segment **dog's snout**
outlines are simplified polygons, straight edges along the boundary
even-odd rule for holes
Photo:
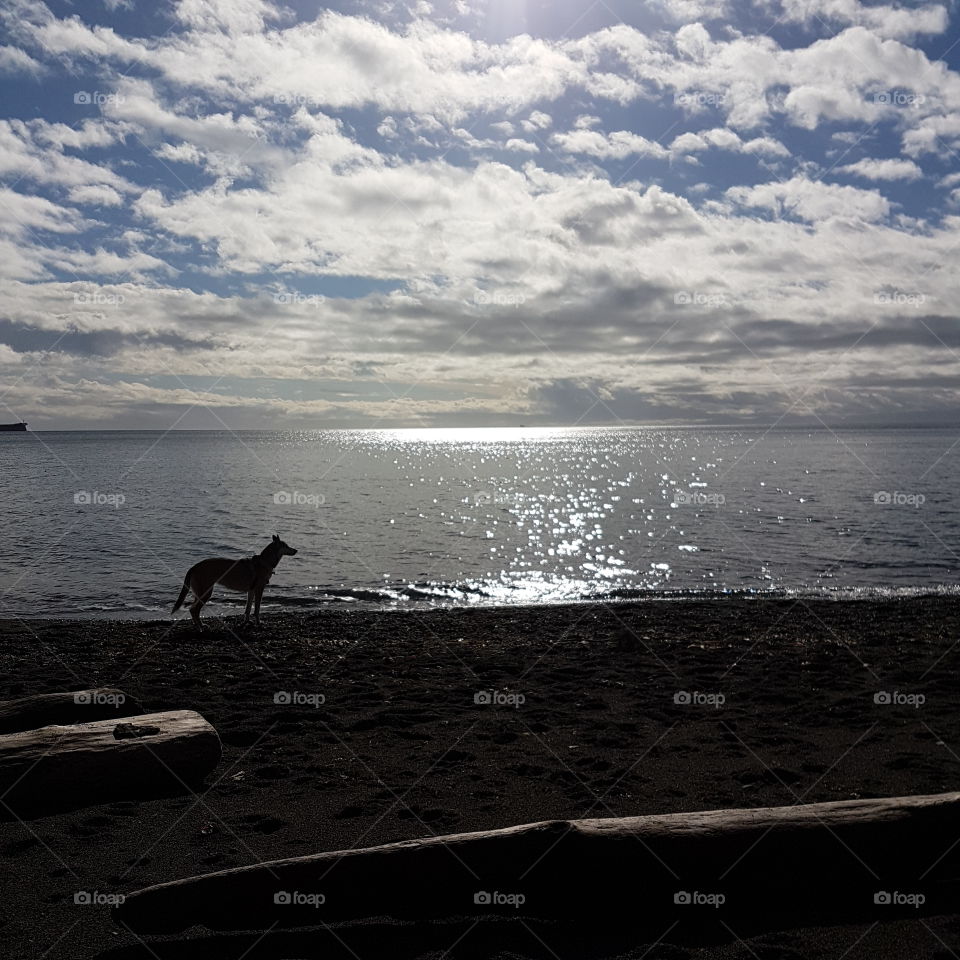
[[[292,555],[296,555],[298,551],[294,548],[290,548],[291,554]]]

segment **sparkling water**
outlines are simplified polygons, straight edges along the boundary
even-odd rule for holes
[[[0,553],[0,616],[167,616],[189,566],[206,556],[248,556],[261,550],[276,532],[300,552],[280,563],[263,601],[275,605],[419,605],[585,601],[740,592],[856,596],[954,591],[960,562],[960,505],[955,494],[959,432],[940,429],[809,430],[639,427],[602,429],[324,430],[307,432],[55,432],[0,435],[0,484],[7,523],[4,549]],[[235,613],[245,598],[220,591],[206,611]]]

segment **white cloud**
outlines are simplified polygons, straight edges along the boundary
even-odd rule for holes
[[[856,0],[782,0],[777,6],[777,15],[783,22],[799,22],[814,26],[837,23],[865,26],[884,38],[906,38],[922,34],[939,34],[947,29],[949,18],[946,7],[939,4],[924,4],[917,6],[905,7],[885,5],[866,5]]]
[[[282,153],[269,142],[268,132],[262,120],[249,115],[236,116],[228,112],[207,114],[199,118],[185,115],[165,107],[158,101],[153,85],[146,81],[135,79],[125,79],[118,86],[118,99],[104,104],[104,113],[109,117],[139,128],[141,132],[148,131],[182,138],[204,151],[229,155],[240,166],[250,163],[268,163],[279,159]]]
[[[903,35],[901,21],[925,32],[937,29],[943,8],[930,5],[917,11],[888,7],[866,7],[844,0],[809,0],[789,7],[800,21],[824,15],[853,25],[834,35],[794,49],[783,49],[768,35],[742,35],[733,30],[716,41],[701,23],[688,23],[672,34],[649,35],[623,24],[573,40],[551,41],[520,35],[495,45],[419,18],[399,30],[364,18],[324,10],[315,20],[290,23],[258,0],[196,2],[180,6],[180,16],[196,29],[174,32],[157,42],[127,40],[106,29],[35,12],[11,20],[17,35],[47,54],[93,58],[154,68],[173,86],[243,103],[302,104],[333,110],[374,106],[385,114],[432,114],[446,124],[460,124],[471,113],[488,112],[510,121],[537,103],[552,103],[579,87],[595,99],[624,103],[671,94],[692,111],[720,110],[732,128],[751,129],[780,114],[794,124],[812,129],[824,120],[874,122],[883,118],[901,124],[907,132],[926,118],[960,110],[960,78],[945,65],[891,37]],[[537,108],[522,122],[528,131],[549,127],[553,118]],[[916,110],[905,110],[889,96],[895,90],[919,98]],[[611,56],[623,65],[611,73]]]
[[[922,176],[922,170],[917,164],[910,160],[898,159],[872,159],[866,158],[851,164],[838,168],[838,172],[851,174],[874,181],[895,180],[916,180]]]
[[[193,29],[203,31],[218,31],[223,29],[230,33],[250,33],[262,31],[268,21],[278,19],[280,15],[274,5],[263,0],[176,0],[174,7],[175,16],[183,24]]]
[[[399,135],[395,118],[391,116],[386,116],[377,127],[377,133],[385,139],[397,139]]]
[[[731,150],[740,150],[744,144],[736,133],[725,128],[715,128],[697,133],[689,132],[679,135],[670,145],[670,152],[678,154],[705,151],[712,146],[720,149]]]
[[[130,276],[138,279],[151,272],[156,271],[168,272],[170,268],[163,260],[141,251],[133,251],[124,255],[98,247],[91,251],[61,249],[51,249],[46,259],[51,264],[60,269],[80,275],[115,276]]]
[[[92,147],[108,147],[122,140],[129,128],[123,124],[100,119],[86,119],[78,126],[61,123],[51,123],[41,120],[29,121],[25,126],[30,130],[35,143],[55,147],[59,150],[68,149],[83,150]]]
[[[676,136],[670,145],[670,151],[677,154],[704,151],[708,149],[710,145],[704,137],[694,132],[687,132]]]
[[[413,21],[402,35],[368,19],[324,11],[313,21],[255,32],[254,28],[262,14],[262,4],[242,5],[235,15],[224,13],[229,7],[225,0],[213,11],[207,3],[191,15],[204,29],[170,34],[157,47],[122,40],[109,31],[88,28],[76,21],[57,21],[33,28],[31,35],[51,52],[145,63],[162,72],[170,83],[250,100],[323,106],[332,109],[376,105],[385,112],[431,113],[453,123],[475,110],[515,113],[538,101],[557,98],[572,84],[586,80],[586,69],[558,45],[521,35],[494,46],[422,20]],[[227,34],[211,28],[224,16],[231,21]]]
[[[730,10],[727,0],[653,0],[655,4],[667,18],[679,23],[688,23],[723,18],[729,14]]]
[[[111,187],[104,185],[88,185],[74,187],[70,190],[68,196],[72,203],[102,206],[119,206],[123,201],[121,195]]]
[[[518,138],[510,138],[504,145],[504,149],[508,151],[534,153],[540,152],[540,149],[536,143]]]
[[[0,187],[0,206],[4,211],[4,216],[0,222],[3,231],[19,237],[26,231],[40,230],[61,233],[74,233],[81,229],[82,218],[75,210],[58,205],[42,197],[25,195],[7,187]]]
[[[608,135],[598,131],[583,128],[564,133],[553,134],[552,141],[562,150],[569,153],[587,155],[604,159],[622,159],[634,155],[663,158],[669,155],[669,151],[661,145],[642,136],[628,131],[615,131]]]
[[[0,72],[7,73],[26,73],[38,75],[44,72],[46,68],[39,62],[18,47],[3,45],[0,49]]]
[[[61,185],[68,187],[95,184],[106,184],[123,193],[134,189],[129,182],[109,168],[62,152],[64,147],[102,145],[110,142],[114,132],[102,125],[93,124],[74,130],[62,124],[50,124],[43,121],[0,120],[0,175],[27,179],[36,183]]]
[[[525,131],[532,132],[539,130],[545,130],[552,126],[553,121],[551,116],[541,111],[533,111],[527,119],[521,122]]]
[[[744,141],[733,131],[726,128],[714,128],[695,133],[689,132],[678,135],[670,145],[670,152],[679,155],[706,151],[712,147],[723,150],[759,155],[769,157],[787,157],[791,154],[780,141],[767,137],[762,137]]]
[[[773,138],[767,137],[760,137],[749,140],[743,143],[742,148],[743,152],[769,157],[787,157],[791,156],[790,152],[783,143]]]
[[[877,191],[824,183],[797,176],[786,182],[771,182],[749,187],[741,186],[729,188],[725,193],[728,198],[741,206],[766,209],[776,216],[794,216],[812,223],[839,217],[871,222],[883,219],[889,214],[889,202]]]
[[[205,156],[193,143],[183,142],[176,145],[165,143],[156,148],[156,155],[161,158],[172,162],[193,164],[198,166],[202,164]]]
[[[903,138],[903,151],[912,156],[919,156],[925,153],[935,153],[948,160],[953,158],[955,149],[960,142],[960,111],[928,116],[921,119],[910,129],[905,132]]]

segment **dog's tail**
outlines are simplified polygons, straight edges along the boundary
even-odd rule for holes
[[[190,575],[189,571],[185,577],[181,591],[177,600],[172,609],[171,613],[176,613],[181,607],[190,589]]]

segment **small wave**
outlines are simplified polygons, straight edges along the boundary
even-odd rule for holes
[[[136,603],[118,602],[111,603],[107,602],[81,605],[75,609],[84,612],[98,613],[103,612],[138,612],[151,613],[160,612],[166,608],[156,605],[148,605]]]
[[[533,584],[528,581],[513,583],[496,580],[457,582],[432,581],[398,585],[382,589],[360,588],[317,588],[314,597],[292,596],[273,596],[270,603],[280,607],[326,606],[335,603],[346,603],[395,607],[407,605],[462,606],[489,605],[527,605],[649,600],[701,600],[731,598],[782,598],[848,600],[869,599],[909,599],[929,596],[960,597],[960,585],[942,585],[882,587],[811,586],[789,587],[778,585],[742,587],[665,588],[661,586],[610,586],[584,581],[555,582],[546,580]]]
[[[719,586],[699,588],[625,585],[617,586],[589,581],[561,581],[532,579],[514,582],[497,580],[456,582],[433,581],[391,585],[383,588],[312,587],[306,595],[288,591],[264,597],[263,610],[296,610],[341,608],[375,610],[524,606],[661,601],[757,600],[768,599],[825,600],[844,602],[960,597],[960,585],[946,584],[886,586],[835,586],[821,585],[786,587],[774,584],[732,588]],[[46,604],[42,614],[31,614],[34,618],[163,619],[169,617],[169,606],[130,601],[71,604],[65,601]],[[247,600],[241,595],[215,597],[205,612],[209,615],[235,615],[243,610]]]

